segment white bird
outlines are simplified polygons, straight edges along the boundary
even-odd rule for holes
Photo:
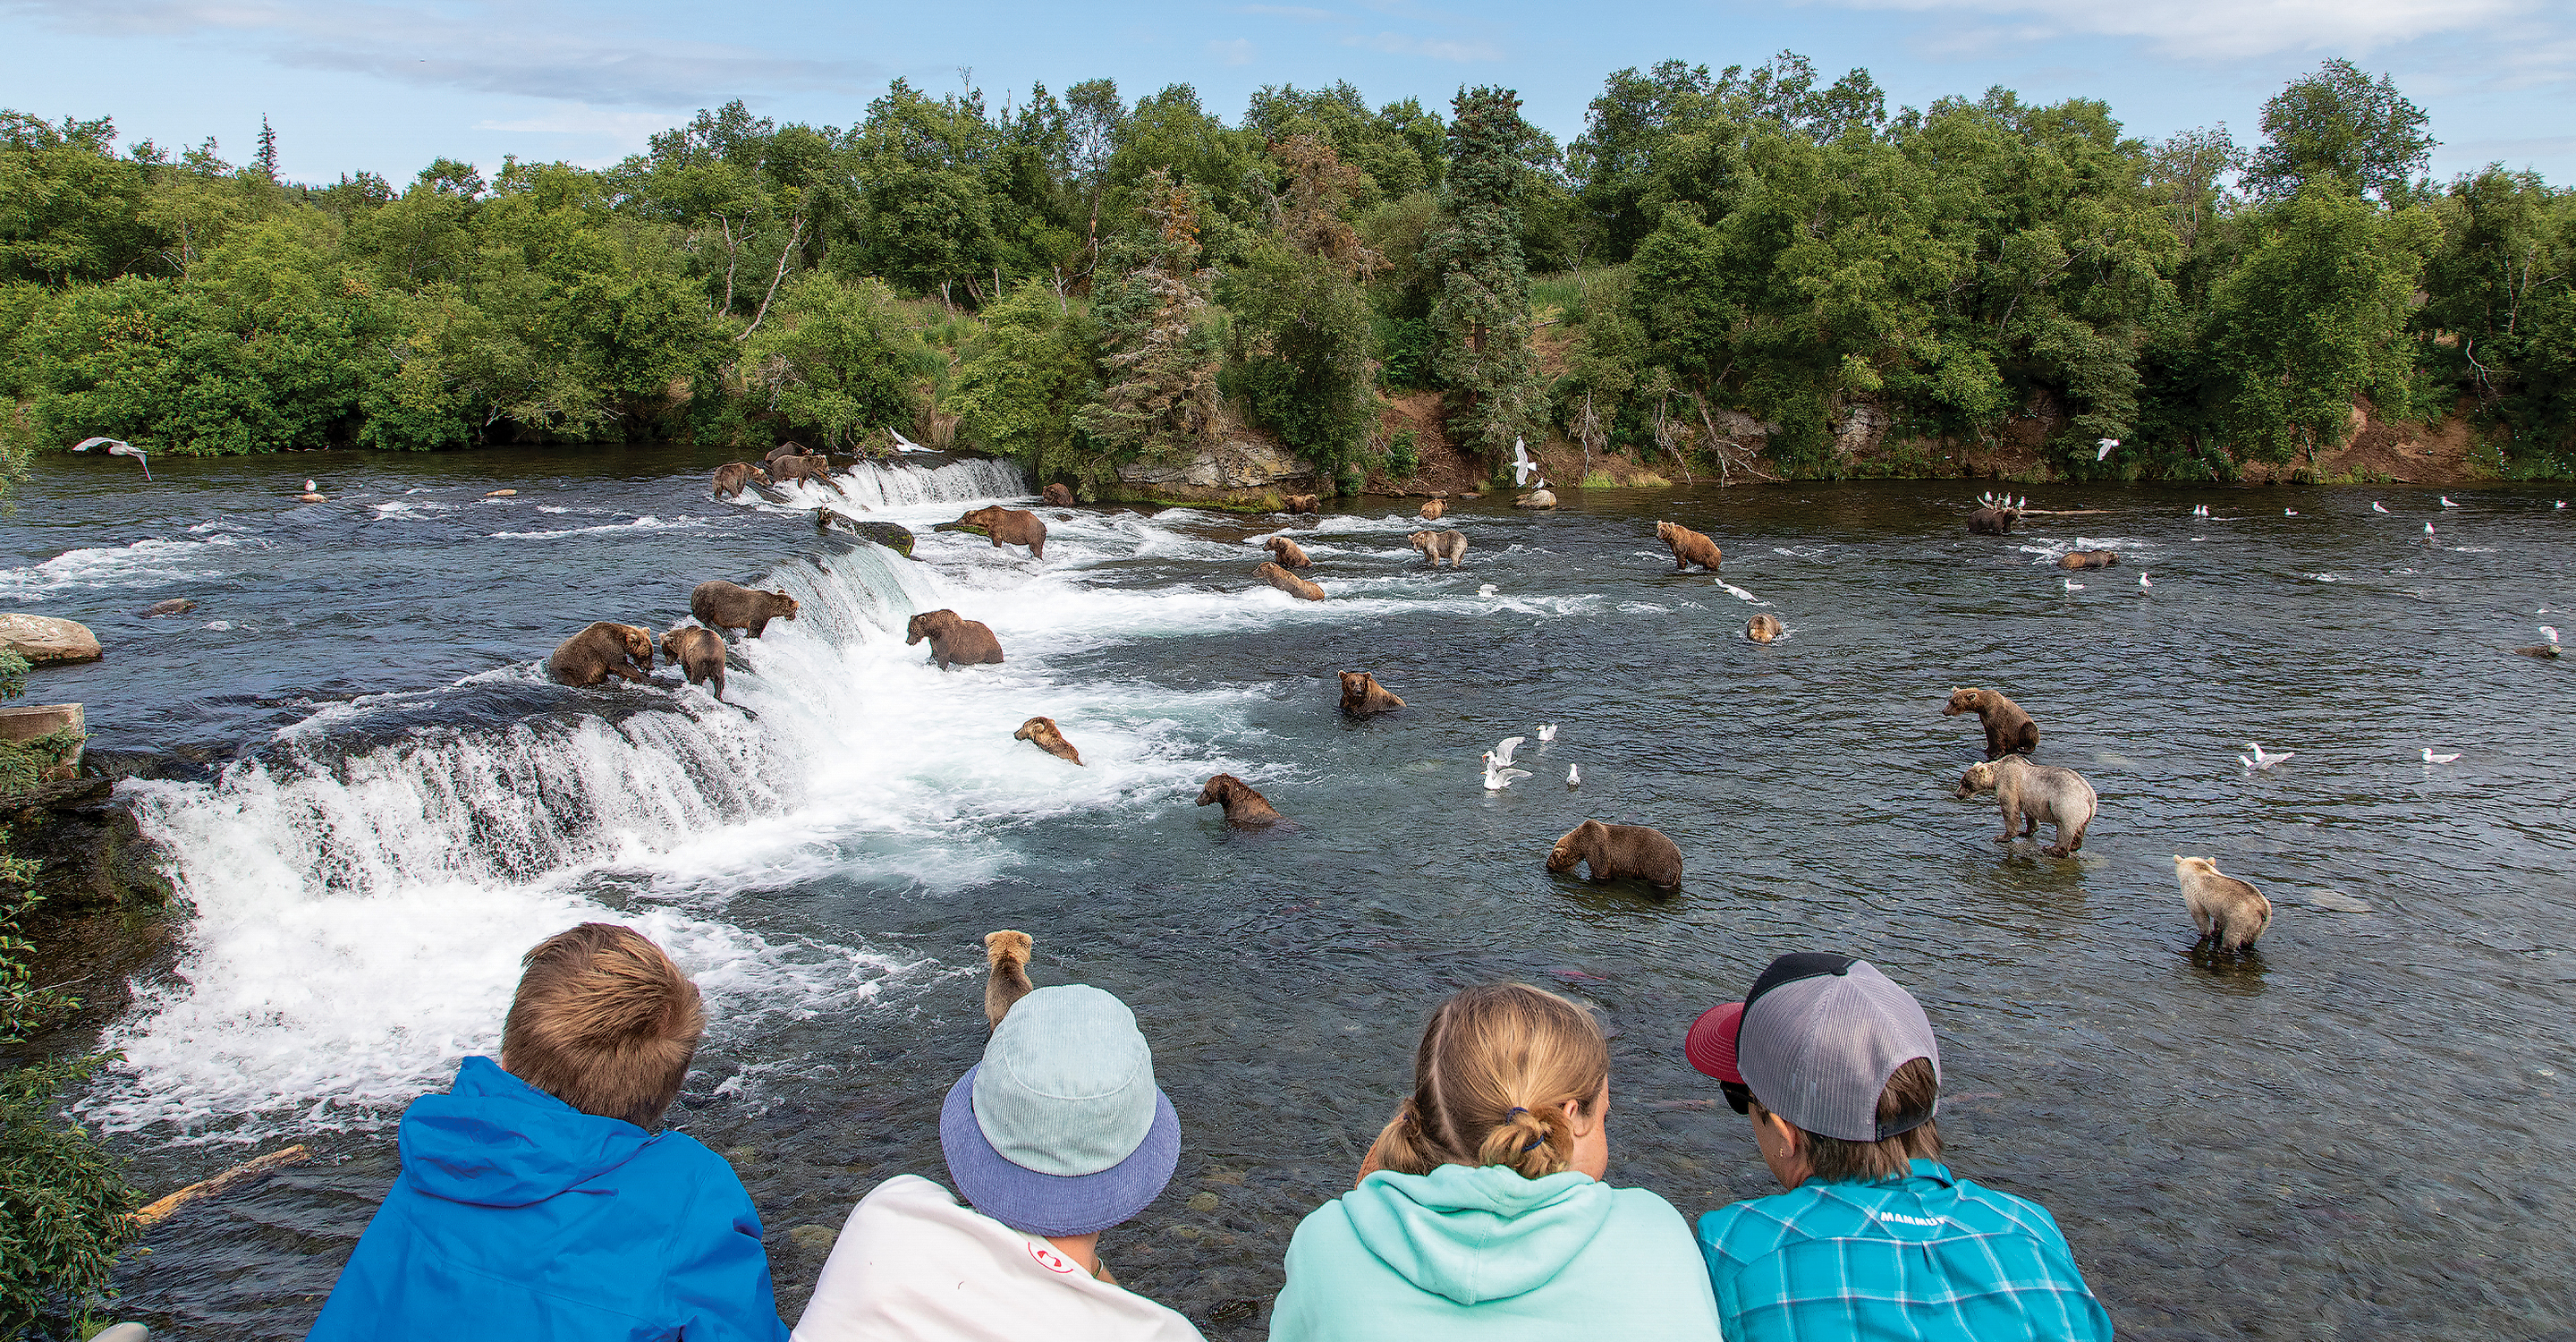
[[[1566,785],[1570,788],[1578,788],[1581,784],[1578,765],[1570,764]]]
[[[1556,724],[1542,724],[1538,729],[1538,738],[1542,743],[1551,742],[1556,738],[1557,731]]]
[[[2120,440],[2109,438],[2098,439],[2097,462],[2105,460],[2112,450],[2120,445]]]
[[[1538,469],[1538,464],[1529,457],[1522,439],[1515,437],[1515,459],[1513,465],[1516,487],[1526,486],[1530,478]]]
[[[901,452],[927,452],[932,450],[910,440],[899,431],[889,427],[887,431],[893,439],[896,449]]]
[[[2381,502],[2373,501],[2371,505],[2373,511],[2384,514],[2390,512]]]
[[[2554,502],[2554,509],[2559,509],[2563,510],[2567,506],[2564,500]]]
[[[2294,517],[2298,515],[2296,510],[2284,508],[2284,517]]]
[[[2062,579],[2064,586],[2066,592],[2070,594],[2077,591],[2084,590],[2085,585],[2073,583],[2071,579]]]
[[[146,451],[127,442],[106,437],[94,436],[75,445],[71,450],[80,453],[85,453],[95,446],[105,445],[110,456],[131,456],[142,466],[147,482],[151,479]]]
[[[2027,500],[2026,496],[2022,496],[2016,499],[2012,506],[2016,509],[2027,509]]]
[[[2147,572],[2142,571],[2139,576],[2139,581],[2138,585],[2142,595],[2152,586]]]
[[[2424,524],[2424,528],[2428,544],[2431,544],[2436,535],[2434,524],[2429,521]]]
[[[1486,583],[1479,586],[1478,593],[1479,597],[1490,597],[1496,594],[1497,589],[1495,584]]]
[[[1531,776],[1529,771],[1506,767],[1506,762],[1497,759],[1493,752],[1485,752],[1482,757],[1485,766],[1484,785],[1488,791],[1498,791],[1508,787],[1514,780]]]
[[[2448,499],[2447,496],[2441,496],[2439,500],[2441,506],[2445,508],[2451,508],[2460,506],[2453,501]]]
[[[2554,647],[2560,645],[2560,638],[2558,632],[2553,626],[2538,626],[2538,632],[2542,634],[2549,644]]]
[[[2428,747],[2422,750],[2423,761],[2428,764],[2454,762],[2462,756],[2458,753],[2437,754]]]
[[[2295,752],[2270,753],[2265,751],[2259,742],[2250,741],[2246,743],[2253,752],[2252,758],[2240,756],[2240,762],[2249,770],[2266,770],[2295,757]]]
[[[314,479],[308,478],[304,483],[304,493],[314,493],[319,492],[317,483]]]
[[[1503,739],[1492,753],[1502,765],[1511,765],[1516,750],[1527,738],[1519,736]]]

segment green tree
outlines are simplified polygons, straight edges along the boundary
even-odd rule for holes
[[[2308,183],[2319,182],[2353,194],[2367,193],[2386,199],[2423,170],[2438,142],[2426,134],[2427,113],[2402,96],[2385,74],[2374,81],[2346,59],[2333,59],[2288,86],[2265,105],[2261,123],[2268,141],[2253,153],[2245,176],[2248,187],[2269,199],[2287,199]]]
[[[1192,454],[1216,428],[1218,347],[1204,319],[1215,272],[1200,266],[1198,223],[1203,211],[1200,196],[1168,173],[1158,168],[1148,177],[1144,209],[1146,226],[1104,248],[1103,264],[1110,274],[1094,285],[1093,314],[1099,330],[1106,383],[1095,401],[1075,413],[1074,425],[1116,456],[1169,460]]]
[[[1454,101],[1448,141],[1449,163],[1440,197],[1441,225],[1425,245],[1425,266],[1438,278],[1429,320],[1435,341],[1434,368],[1448,391],[1454,438],[1493,454],[1507,451],[1515,438],[1538,427],[1539,390],[1532,351],[1528,276],[1520,244],[1523,156],[1537,133],[1519,116],[1520,100],[1512,91],[1486,86],[1460,92]]]
[[[2511,430],[2511,454],[2528,465],[2564,471],[2576,467],[2576,193],[2549,188],[2535,172],[2514,173],[2494,165],[2454,181],[2438,207],[2446,225],[2442,245],[2425,268],[2426,299],[2416,316],[2424,359],[2447,370],[2453,382]]]
[[[1024,460],[1041,480],[1068,469],[1090,484],[1104,474],[1099,466],[1075,455],[1075,415],[1095,386],[1093,343],[1087,319],[1044,286],[1030,280],[984,311],[983,329],[966,352],[940,406],[958,417],[961,434],[980,447]]]
[[[1252,417],[1316,464],[1324,475],[1340,479],[1361,465],[1377,405],[1370,362],[1371,312],[1358,280],[1377,261],[1345,217],[1353,197],[1367,187],[1366,177],[1316,137],[1296,134],[1272,149],[1290,177],[1269,237],[1246,264],[1229,273],[1221,292],[1231,317],[1233,378]]]
[[[915,423],[912,379],[923,372],[927,352],[895,312],[894,297],[879,280],[847,283],[828,273],[810,273],[793,280],[779,300],[781,320],[745,342],[744,376],[766,398],[762,408],[782,416],[788,425],[840,451],[854,451],[867,444],[886,445],[885,430]]]

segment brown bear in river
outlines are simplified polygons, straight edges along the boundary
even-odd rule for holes
[[[768,471],[761,466],[740,462],[733,462],[717,468],[712,477],[711,486],[714,498],[729,499],[741,493],[748,483],[771,484],[772,479]]]
[[[600,620],[559,644],[546,662],[550,678],[569,687],[599,685],[613,675],[641,683],[646,680],[654,658],[653,638],[645,629]]]
[[[1405,702],[1374,680],[1373,674],[1354,671],[1340,672],[1341,692],[1340,708],[1343,713],[1355,716],[1366,716],[1405,708]]]
[[[1311,567],[1312,561],[1296,543],[1283,536],[1273,536],[1264,541],[1264,547],[1283,568],[1298,569]]]
[[[1020,545],[1028,547],[1033,558],[1042,560],[1047,531],[1044,521],[1033,512],[992,505],[965,513],[958,521],[962,524],[983,528],[993,546]]]
[[[764,460],[773,463],[787,457],[823,456],[823,453],[815,453],[800,443],[791,440],[782,443],[766,454]]]
[[[2000,693],[1971,687],[1954,689],[1942,711],[1945,716],[1971,712],[1979,716],[1987,737],[1986,758],[1991,761],[2010,753],[2034,754],[2041,734],[2034,720],[2017,705]]]
[[[1047,753],[1079,765],[1084,764],[1078,751],[1062,734],[1053,718],[1039,716],[1028,719],[1014,734],[1014,739],[1031,741]]]
[[[1311,494],[1285,496],[1283,510],[1292,513],[1315,513],[1319,511],[1318,496]]]
[[[726,661],[726,645],[722,635],[713,630],[694,626],[680,626],[667,631],[661,642],[661,652],[664,660],[682,669],[689,684],[709,684],[714,698],[723,701]]]
[[[831,477],[826,457],[818,454],[807,456],[788,455],[773,458],[770,463],[776,483],[783,485],[810,479],[820,485],[846,497],[846,492]]]
[[[1076,505],[1076,500],[1071,490],[1065,485],[1059,482],[1046,485],[1042,492],[1042,501],[1049,506],[1071,507]]]
[[[1444,561],[1451,568],[1459,567],[1469,546],[1468,537],[1461,531],[1450,530],[1446,531],[1425,531],[1410,533],[1411,547],[1423,553],[1427,564],[1436,568]]]
[[[1195,805],[1221,804],[1228,824],[1247,827],[1269,826],[1279,822],[1284,818],[1262,795],[1231,774],[1218,774],[1207,780]]]
[[[933,660],[945,671],[953,665],[1000,664],[1004,661],[1003,652],[993,631],[982,622],[963,619],[952,610],[943,609],[914,615],[907,625],[907,647],[929,638]]]
[[[1546,870],[1559,873],[1571,871],[1578,863],[1587,863],[1592,882],[1626,878],[1642,879],[1668,892],[1679,887],[1683,870],[1681,852],[1672,840],[1651,827],[1606,824],[1589,818],[1557,841],[1546,860]]]
[[[700,584],[693,590],[690,605],[693,616],[710,629],[721,630],[744,629],[750,638],[760,638],[769,620],[782,617],[791,621],[797,618],[798,602],[785,592],[750,589],[724,580],[711,580]]]
[[[1985,507],[1970,513],[1967,526],[1972,534],[2008,535],[2023,513],[2017,508]]]
[[[2071,551],[2062,556],[2058,562],[2059,567],[2072,570],[2102,568],[2115,565],[2119,562],[2117,552],[2108,549]]]
[[[1440,498],[1434,498],[1420,505],[1419,516],[1426,521],[1437,521],[1445,514],[1445,504]]]
[[[1719,571],[1722,558],[1722,550],[1707,536],[1677,524],[1659,521],[1656,525],[1656,534],[1671,550],[1676,562],[1676,572],[1682,572],[1695,563],[1711,573]]]
[[[1302,600],[1319,601],[1326,599],[1326,593],[1319,585],[1295,575],[1275,562],[1263,562],[1254,571],[1256,576],[1268,584]]]
[[[1782,636],[1785,631],[1783,624],[1772,614],[1765,612],[1754,615],[1748,622],[1746,634],[1751,641],[1768,644]]]
[[[1033,938],[1019,930],[1003,929],[986,934],[983,940],[987,951],[989,969],[984,1002],[989,1029],[996,1029],[1013,1005],[1034,988],[1025,972],[1033,945]]]

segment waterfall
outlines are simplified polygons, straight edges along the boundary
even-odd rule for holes
[[[902,508],[939,501],[1022,497],[1031,492],[1025,472],[1017,463],[994,457],[919,457],[861,461],[835,477],[852,501],[872,509]]]

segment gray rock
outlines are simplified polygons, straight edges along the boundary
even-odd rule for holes
[[[184,614],[197,608],[198,603],[192,599],[182,598],[173,598],[155,604],[142,612],[143,617],[160,617]]]

